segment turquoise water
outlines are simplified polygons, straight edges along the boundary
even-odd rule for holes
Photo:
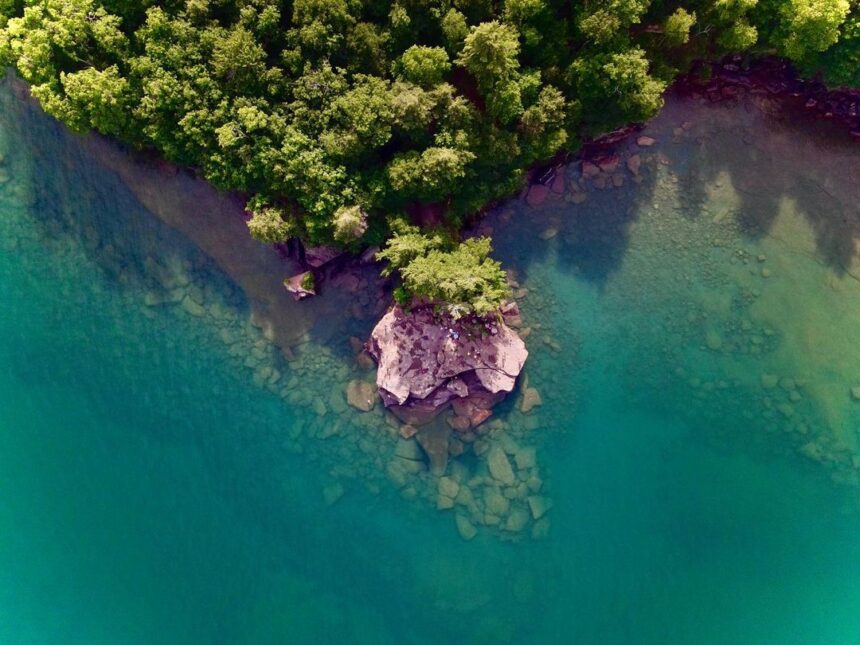
[[[483,495],[482,456],[488,444],[537,448],[538,465],[526,471],[553,509],[521,534],[481,526],[471,542],[458,536],[451,510],[435,510],[435,480],[423,470],[404,479],[389,473],[397,434],[378,409],[366,415],[346,407],[342,393],[350,378],[373,378],[354,361],[348,336],[366,337],[374,321],[368,291],[331,288],[306,310],[284,300],[278,319],[299,337],[286,358],[250,320],[257,303],[212,258],[146,208],[140,190],[100,163],[90,147],[5,91],[0,116],[0,285],[0,625],[0,641],[12,643],[376,643],[431,642],[839,643],[860,641],[860,536],[854,457],[859,406],[849,394],[860,378],[854,330],[860,316],[856,264],[858,152],[819,132],[781,122],[755,104],[704,106],[675,98],[647,131],[660,141],[654,148],[619,151],[643,157],[640,184],[621,166],[623,186],[602,190],[584,182],[585,203],[558,196],[534,207],[515,199],[490,216],[499,257],[517,272],[531,356],[526,370],[544,405],[523,415],[514,396],[500,408],[501,427],[449,462],[449,474]]]

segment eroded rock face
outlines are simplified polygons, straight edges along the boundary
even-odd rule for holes
[[[426,423],[455,400],[478,424],[490,416],[477,410],[488,410],[512,390],[528,355],[525,345],[518,335],[502,322],[481,323],[456,321],[436,315],[430,307],[420,307],[407,312],[396,306],[386,313],[374,329],[367,348],[378,364],[377,383],[379,394],[386,406],[404,422],[416,425]]]

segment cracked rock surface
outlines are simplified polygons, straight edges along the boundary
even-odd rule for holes
[[[522,339],[503,322],[476,320],[457,321],[436,313],[428,306],[415,308],[408,312],[396,305],[388,311],[377,324],[368,343],[368,350],[378,363],[377,386],[384,404],[396,415],[409,423],[426,423],[456,399],[468,399],[476,408],[488,409],[512,390],[528,355]]]

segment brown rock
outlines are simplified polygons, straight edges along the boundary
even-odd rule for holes
[[[405,425],[401,425],[398,431],[400,436],[405,439],[409,439],[413,437],[417,433],[417,429],[415,427],[408,424],[403,424]]]
[[[637,140],[637,145],[644,147],[648,147],[652,146],[656,143],[655,139],[649,136],[642,135]]]
[[[551,184],[551,192],[558,194],[563,194],[565,190],[565,178],[563,172],[557,172]]]
[[[533,184],[529,189],[529,191],[526,200],[529,205],[540,205],[545,201],[549,193],[549,188],[542,184]]]
[[[460,432],[464,432],[470,429],[471,425],[470,421],[468,417],[455,415],[448,418],[447,421],[450,426],[455,430]]]
[[[600,168],[592,162],[588,161],[582,161],[582,175],[587,178],[592,178],[597,177],[600,173]]]
[[[638,175],[640,171],[641,167],[641,158],[639,154],[635,154],[628,158],[627,162],[627,166],[631,173]]]
[[[376,364],[372,357],[366,352],[362,350],[356,357],[356,362],[362,369],[369,370],[374,368]]]
[[[469,416],[469,421],[472,428],[476,428],[488,419],[492,414],[491,410],[487,409],[483,409],[475,407],[472,411]]]
[[[606,173],[613,173],[617,169],[620,162],[620,157],[616,154],[610,154],[599,158],[596,162],[600,170]]]

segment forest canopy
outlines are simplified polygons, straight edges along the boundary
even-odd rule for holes
[[[695,58],[751,49],[786,56],[808,73],[821,71],[832,85],[860,84],[860,3],[855,0],[411,0],[140,0],[0,0],[0,63],[14,66],[45,110],[79,131],[93,129],[139,147],[155,148],[172,161],[193,166],[217,186],[247,193],[251,235],[270,243],[298,237],[312,244],[332,244],[355,248],[384,242],[417,204],[431,204],[444,215],[433,224],[455,237],[464,218],[489,202],[517,190],[526,168],[565,149],[575,149],[582,139],[656,114],[665,85]]]

